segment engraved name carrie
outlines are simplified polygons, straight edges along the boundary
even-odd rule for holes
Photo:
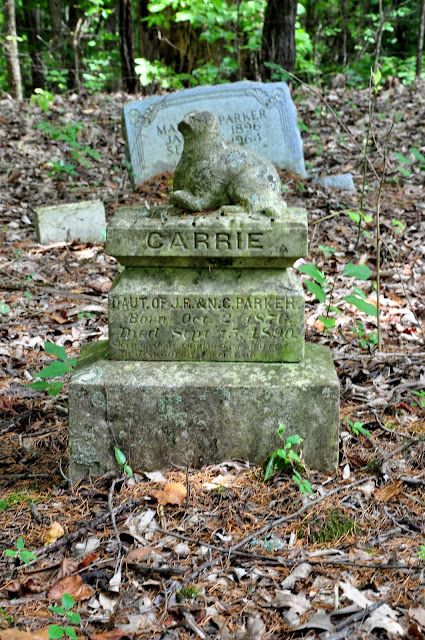
[[[267,234],[263,232],[251,231],[230,231],[226,232],[204,231],[186,231],[156,230],[146,232],[145,243],[146,249],[155,250],[182,250],[215,251],[222,252],[231,251],[264,250],[267,245],[266,239]]]

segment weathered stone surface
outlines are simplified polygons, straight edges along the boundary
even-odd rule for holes
[[[228,214],[218,211],[210,214],[196,215],[176,213],[176,209],[169,206],[153,207],[149,210],[141,207],[121,207],[107,226],[106,252],[118,259],[121,264],[128,266],[240,267],[283,268],[292,265],[297,258],[307,256],[307,212],[300,208],[287,208],[283,217],[269,218],[261,214],[250,214],[246,213]]]
[[[285,436],[297,433],[304,438],[303,455],[309,468],[325,471],[335,471],[338,463],[339,385],[329,349],[320,345],[306,344],[306,358],[299,364],[222,363],[190,362],[177,363],[98,361],[78,369],[71,379],[69,390],[69,427],[70,475],[73,481],[90,474],[100,475],[115,468],[114,443],[122,450],[134,469],[152,470],[165,467],[171,463],[198,466],[241,457],[257,464],[262,462],[271,451],[282,445],[277,433],[278,425],[283,422],[286,426]]]
[[[193,111],[186,115],[177,127],[184,137],[184,149],[174,174],[174,191],[170,198],[171,202],[185,211],[199,212],[218,209],[224,205],[235,205],[240,211],[264,213],[272,217],[278,217],[284,214],[287,205],[282,198],[281,182],[278,173],[270,161],[254,151],[226,139],[220,134],[217,117],[209,112]]]
[[[103,203],[99,200],[90,200],[38,208],[34,210],[34,219],[37,241],[42,244],[49,244],[50,241],[55,242],[74,240],[97,243],[104,240],[103,235],[106,228],[105,210]]]
[[[109,293],[108,306],[110,358],[116,360],[166,360],[274,362],[299,362],[304,354],[304,295],[301,283],[291,270],[230,269],[145,268],[128,268],[116,278]]]
[[[126,142],[127,156],[132,168],[131,178],[136,186],[155,174],[175,169],[183,149],[183,138],[178,129],[178,124],[186,114],[194,109],[210,111],[217,116],[221,133],[228,139],[247,146],[269,159],[275,166],[305,176],[302,141],[297,122],[296,110],[286,83],[259,83],[243,81],[235,83],[206,87],[198,87],[161,96],[155,96],[132,102],[123,107],[123,131]]]
[[[343,190],[357,191],[354,183],[353,178],[351,173],[347,173],[345,174],[336,174],[331,176],[327,176],[313,180],[315,184],[328,188],[333,188]]]

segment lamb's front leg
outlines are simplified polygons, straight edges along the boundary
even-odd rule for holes
[[[178,190],[171,194],[170,199],[171,203],[176,206],[184,210],[195,212],[204,211],[210,208],[204,198],[197,196],[186,190]]]

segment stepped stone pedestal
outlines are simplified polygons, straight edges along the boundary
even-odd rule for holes
[[[288,208],[283,217],[273,219],[261,214],[235,213],[182,214],[169,206],[146,209],[142,207],[122,207],[108,226],[106,251],[127,267],[115,280],[109,294],[109,340],[83,348],[69,391],[69,430],[70,474],[72,481],[90,474],[99,475],[115,467],[114,446],[119,446],[134,469],[154,470],[172,463],[199,466],[240,456],[258,464],[282,444],[277,434],[279,423],[286,424],[285,436],[297,433],[303,438],[303,457],[308,467],[325,471],[335,471],[338,462],[339,384],[328,348],[304,343],[304,298],[301,284],[290,268],[296,259],[307,254],[307,223],[305,210]]]

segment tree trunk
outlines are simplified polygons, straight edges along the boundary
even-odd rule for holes
[[[62,9],[60,0],[48,0],[48,8],[50,21],[50,25],[52,34],[52,39],[57,41],[60,37],[62,33],[63,29],[62,18]]]
[[[4,0],[4,33],[5,37],[4,48],[8,77],[9,90],[12,96],[19,101],[23,100],[22,82],[18,51],[16,25],[15,0]]]
[[[265,16],[262,38],[262,75],[263,79],[271,79],[274,70],[264,64],[266,63],[275,64],[290,72],[294,72],[295,62],[295,28],[297,5],[297,0],[268,0]]]
[[[133,32],[132,9],[131,0],[119,0],[119,41],[123,87],[129,93],[135,93],[138,86],[138,79],[135,72],[134,59],[134,39]]]
[[[159,60],[161,56],[160,49],[160,42],[158,38],[158,27],[149,27],[147,22],[141,20],[149,15],[148,6],[149,0],[137,0],[137,24],[138,56],[146,59],[152,62],[155,60]]]
[[[421,0],[420,17],[419,23],[418,44],[417,48],[416,71],[416,77],[420,78],[421,74],[422,62],[423,47],[424,43],[425,25],[425,0]]]
[[[24,5],[24,17],[28,35],[29,51],[31,59],[32,90],[45,87],[45,74],[42,56],[42,50],[43,46],[40,36],[41,29],[40,24],[40,10],[39,6],[35,8],[29,8]]]

